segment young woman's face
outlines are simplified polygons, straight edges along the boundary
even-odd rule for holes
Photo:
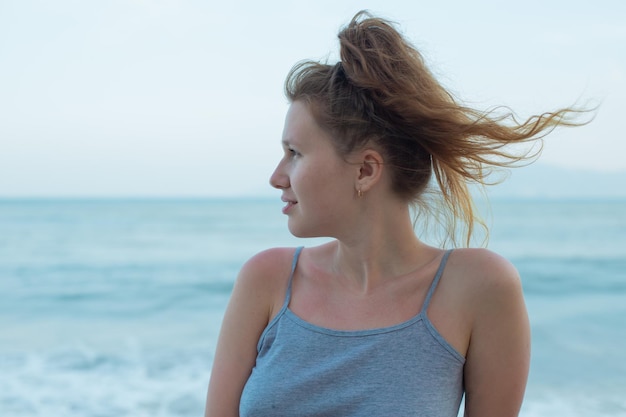
[[[283,209],[283,213],[289,216],[288,226],[291,233],[299,237],[337,236],[338,228],[346,225],[348,209],[354,201],[357,167],[344,161],[336,152],[327,133],[318,126],[305,103],[297,101],[291,105],[286,117],[282,140],[284,155],[270,178],[270,182],[273,187],[282,190],[282,199],[286,204]]]

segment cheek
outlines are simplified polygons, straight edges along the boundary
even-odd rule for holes
[[[317,205],[322,209],[329,209],[338,208],[352,196],[353,192],[353,184],[345,170],[341,170],[336,167],[330,166],[325,166],[313,171],[307,181],[307,186],[317,191]]]
[[[347,166],[336,161],[329,161],[321,159],[306,161],[301,161],[290,173],[291,185],[299,199],[307,200],[315,204],[321,208],[334,205],[345,197],[350,197],[353,193],[354,184],[350,176],[352,172]]]

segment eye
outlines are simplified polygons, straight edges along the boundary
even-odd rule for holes
[[[298,157],[302,155],[297,151],[291,147],[289,147],[288,146],[287,151],[291,157]]]

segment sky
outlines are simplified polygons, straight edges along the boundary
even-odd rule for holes
[[[621,175],[626,171],[626,135],[621,125],[626,94],[626,1],[528,0],[523,2],[382,0],[378,1],[316,1],[112,0],[0,0],[0,197],[35,197],[264,196],[277,195],[267,181],[282,152],[280,138],[288,104],[283,94],[283,81],[291,66],[302,59],[336,60],[338,49],[337,32],[361,8],[394,21],[421,53],[440,81],[461,100],[480,109],[507,104],[523,117],[575,104],[600,106],[594,121],[585,127],[557,130],[547,138],[540,163],[570,170]]]

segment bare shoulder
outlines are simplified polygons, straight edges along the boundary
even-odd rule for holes
[[[456,249],[450,257],[446,270],[450,282],[455,288],[454,292],[458,295],[457,301],[463,302],[466,308],[466,312],[471,312],[475,315],[488,314],[499,309],[504,304],[514,301],[520,301],[523,297],[520,275],[512,263],[505,258],[490,250],[479,248]]]
[[[443,276],[434,295],[428,314],[434,325],[449,343],[465,356],[472,340],[476,341],[480,328],[492,326],[494,320],[509,321],[512,315],[516,316],[523,313],[523,297],[519,274],[513,265],[503,257],[489,250],[483,249],[463,248],[454,250],[447,261]],[[517,312],[510,311],[512,306],[516,306]]]
[[[513,274],[516,275],[517,273],[511,262],[502,256],[488,249],[482,248],[461,248],[454,250],[449,262],[471,270],[477,272],[482,271],[481,275],[489,275],[490,272]]]
[[[497,290],[498,288],[515,287],[520,284],[520,277],[518,271],[510,261],[498,254],[487,249],[479,248],[465,248],[461,249],[456,249],[451,256],[447,267],[457,284],[463,287],[466,291],[474,288],[480,292],[487,290]]]
[[[295,248],[271,248],[258,253],[245,262],[240,271],[235,284],[235,292],[246,295],[251,298],[249,301],[257,301],[269,306],[270,314],[276,309],[276,305],[282,303],[291,271]]]
[[[291,266],[296,248],[271,248],[258,253],[245,262],[240,271],[239,279],[243,280],[256,282],[260,280],[265,281],[266,284],[273,279],[280,279],[281,272],[287,271],[290,272]]]

